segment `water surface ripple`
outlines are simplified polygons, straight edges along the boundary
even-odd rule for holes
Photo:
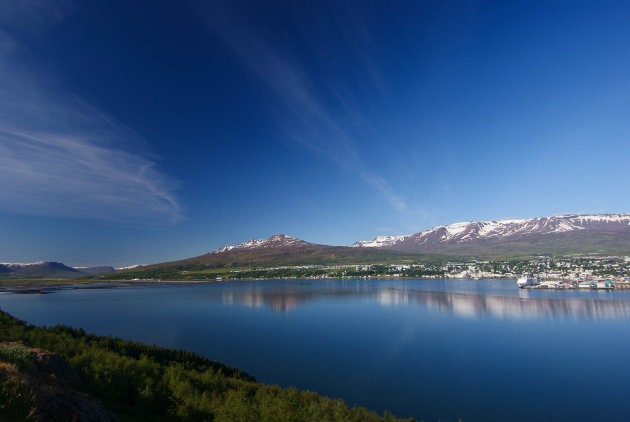
[[[629,348],[630,291],[518,290],[514,281],[478,280],[343,280],[274,280],[201,284],[126,286],[114,289],[63,289],[51,294],[0,293],[0,307],[18,318],[40,325],[66,324],[93,332],[190,350],[241,368],[263,382],[308,389],[382,412],[385,408],[401,416],[411,416],[428,421],[443,420],[485,421],[514,420],[625,420],[630,413]]]

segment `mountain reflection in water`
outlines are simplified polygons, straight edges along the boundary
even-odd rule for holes
[[[323,288],[309,288],[309,284],[294,283],[269,289],[269,286],[255,285],[239,289],[228,289],[222,293],[222,303],[227,304],[237,304],[255,308],[268,307],[277,312],[286,312],[312,301],[353,297],[374,300],[383,306],[419,306],[460,317],[471,318],[500,318],[523,319],[529,318],[578,319],[622,319],[630,317],[630,301],[592,298],[560,297],[537,297],[524,290],[518,290],[514,296],[445,291],[427,291],[396,287],[381,287],[377,285],[355,286],[331,286]],[[556,292],[560,295],[566,292]]]
[[[401,416],[414,416],[419,420],[509,421],[526,422],[538,420],[570,421],[627,421],[630,407],[627,397],[630,387],[630,338],[627,334],[630,317],[630,290],[603,291],[587,290],[519,290],[511,280],[380,279],[323,279],[319,280],[267,280],[188,284],[159,284],[108,289],[68,289],[49,295],[0,293],[0,307],[20,319],[39,325],[65,324],[91,332],[189,350],[243,369],[264,383],[313,391],[345,400],[348,404],[365,406],[382,414],[385,409]]]

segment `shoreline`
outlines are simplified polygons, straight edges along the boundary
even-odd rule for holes
[[[5,286],[0,279],[0,293],[35,294],[50,294],[62,290],[97,289],[108,289],[138,286],[174,285],[188,285],[251,281],[280,280],[288,281],[295,280],[327,280],[350,279],[367,281],[372,280],[458,280],[487,280],[474,278],[468,279],[433,277],[420,278],[416,277],[396,277],[386,276],[352,277],[298,277],[276,278],[246,278],[215,280],[103,280],[96,281],[90,280],[74,280],[26,279],[24,283],[12,283]],[[582,288],[575,286],[556,287],[543,285],[529,286],[523,288],[527,290],[626,290],[630,289],[630,283],[618,283],[611,287],[600,287]],[[514,278],[492,278],[488,280],[518,280]],[[9,280],[13,282],[18,280]]]
[[[48,294],[56,291],[63,290],[94,289],[105,289],[120,288],[134,286],[143,286],[165,284],[192,284],[215,283],[215,280],[150,280],[132,281],[128,280],[122,281],[118,280],[82,281],[67,280],[67,281],[56,280],[48,284],[46,281],[40,282],[36,280],[28,280],[33,284],[25,284],[3,285],[0,280],[0,293],[41,294]]]

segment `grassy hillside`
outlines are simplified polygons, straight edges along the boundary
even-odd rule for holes
[[[264,266],[285,265],[348,264],[365,262],[366,263],[384,263],[392,261],[399,261],[406,258],[411,259],[417,258],[416,254],[412,256],[400,252],[376,250],[377,249],[328,246],[313,246],[297,248],[275,248],[248,250],[238,250],[217,254],[211,253],[179,262],[187,264],[237,266],[266,265]]]
[[[152,265],[130,270],[98,275],[92,279],[125,280],[136,278],[144,279],[151,278],[165,280],[171,279],[190,280],[195,279],[214,278],[218,275],[227,276],[233,275],[232,270],[245,270],[260,267],[315,265],[379,264],[398,263],[405,261],[421,262],[436,257],[426,255],[422,256],[368,248],[359,248],[314,245],[298,248],[274,248],[243,250],[235,250],[216,254],[211,253],[188,259]]]
[[[36,356],[25,346],[41,348],[56,354],[69,364],[79,377],[78,389],[98,399],[122,421],[318,421],[400,421],[389,414],[382,416],[363,408],[349,408],[343,401],[324,397],[315,393],[257,383],[252,377],[237,369],[189,352],[145,345],[119,339],[86,334],[83,330],[60,326],[48,328],[28,325],[0,311],[0,339],[24,342],[25,347],[11,342],[12,351],[0,350],[0,420],[37,420],[39,395],[38,386],[27,382],[15,371],[32,371],[36,363],[28,361]]]

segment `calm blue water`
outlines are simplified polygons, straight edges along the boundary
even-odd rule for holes
[[[579,420],[628,420],[630,408],[630,291],[525,291],[517,289],[514,281],[462,280],[362,280],[274,281],[270,280],[205,284],[140,286],[111,289],[65,290],[48,295],[0,293],[0,308],[30,323],[45,325],[64,324],[147,343],[192,350],[206,356],[241,368],[263,382],[308,389],[382,412],[385,408],[399,415],[430,421],[443,420],[486,421]]]

